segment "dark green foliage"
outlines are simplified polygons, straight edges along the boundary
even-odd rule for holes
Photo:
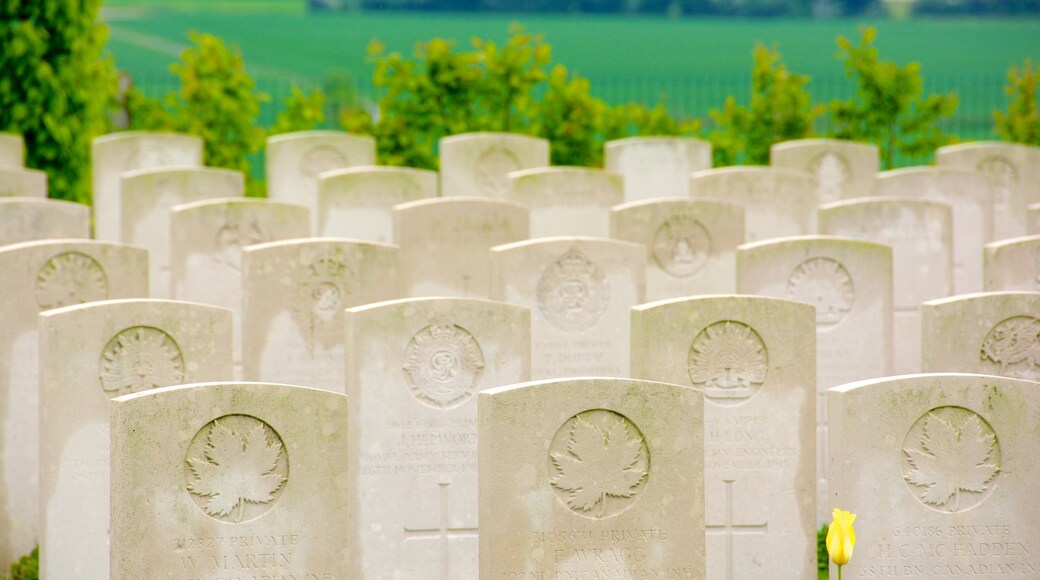
[[[1003,140],[1040,146],[1040,110],[1038,110],[1038,87],[1040,87],[1040,64],[1034,68],[1030,60],[1026,60],[1022,68],[1012,66],[1008,73],[1008,83],[1005,90],[1008,95],[1012,97],[1006,112],[998,110],[994,112],[996,129]]]
[[[9,580],[38,580],[39,574],[38,546],[28,555],[22,557],[19,562],[12,564]],[[4,580],[8,580],[8,577],[3,576]]]
[[[26,143],[27,165],[48,172],[50,197],[86,202],[90,202],[90,144],[93,138],[105,132],[107,127],[107,109],[117,90],[114,68],[110,60],[101,56],[108,30],[97,18],[101,0],[81,0],[77,2],[58,0],[1,0],[0,5],[0,131],[22,133]]]
[[[315,130],[325,121],[325,95],[320,90],[307,95],[297,87],[293,86],[291,95],[285,99],[285,107],[279,114],[273,127],[268,131],[268,135],[274,135],[293,132]]]
[[[827,572],[829,569],[829,554],[826,545],[826,540],[829,530],[829,525],[824,523],[817,533],[817,564],[819,572]]]

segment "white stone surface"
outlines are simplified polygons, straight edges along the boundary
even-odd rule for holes
[[[657,136],[653,137],[633,137],[608,141],[604,148],[606,170],[621,174],[624,179],[625,200],[630,202],[665,197],[687,197],[689,190],[689,177],[691,173],[712,168],[712,149],[709,141],[690,138]]]
[[[110,470],[109,399],[122,395],[166,386],[211,380],[231,380],[231,312],[203,305],[161,300],[110,300],[51,310],[40,314],[40,457],[41,580],[109,580]],[[161,446],[149,444],[147,454],[165,453]],[[164,432],[172,436],[183,430],[168,426]],[[174,544],[168,544],[166,553],[175,553]]]
[[[25,157],[24,140],[21,134],[0,132],[0,166],[20,167],[24,167]]]
[[[770,166],[805,171],[815,176],[817,181],[817,198],[819,204],[872,195],[875,175],[879,172],[879,151],[877,145],[837,139],[798,139],[773,144],[770,149]]]
[[[529,209],[514,202],[483,198],[432,199],[402,204],[394,208],[394,228],[400,250],[399,277],[402,297],[455,296],[485,299],[489,297],[490,271],[490,247],[527,239],[529,235]]]
[[[984,248],[984,288],[986,292],[1001,291],[1040,291],[1040,235],[1014,238],[988,244]]]
[[[174,166],[203,166],[203,141],[201,137],[185,134],[130,131],[110,134],[95,138],[91,150],[94,220],[94,232],[97,239],[112,241],[120,241],[122,230],[120,213],[121,185],[121,175],[125,172],[138,169]]]
[[[848,579],[887,576],[1005,578],[1028,579],[1040,577],[1040,504],[1035,487],[1040,478],[1040,462],[1036,461],[1037,434],[1040,430],[1040,391],[1035,383],[979,375],[917,375],[856,383],[832,389],[828,394],[831,422],[832,504],[857,514],[855,553],[843,572]],[[836,567],[831,565],[831,577],[836,577]]]
[[[47,198],[48,192],[47,174],[40,170],[8,166],[0,166],[0,197],[18,197]]]
[[[658,301],[632,309],[632,374],[637,378],[663,381],[699,389],[704,395],[705,464],[704,471],[707,578],[717,579],[785,577],[795,579],[813,578],[816,573],[816,460],[815,315],[811,306],[786,300],[747,296],[717,296]]]
[[[817,180],[809,173],[794,170],[763,167],[737,166],[696,172],[690,176],[690,196],[696,199],[707,199],[735,203],[744,207],[746,220],[745,239],[750,242],[779,237],[802,235],[812,235],[817,233]]]
[[[283,383],[322,389],[345,393],[343,314],[345,308],[396,298],[398,290],[397,270],[398,252],[396,246],[326,238],[265,243],[243,249],[242,269],[243,380]]]
[[[744,211],[741,206],[722,202],[695,200],[684,198],[662,198],[650,200],[631,202],[615,206],[611,213],[611,238],[643,244],[647,250],[646,301],[650,301],[694,295],[717,294],[732,294],[735,289],[735,249],[744,242]]]
[[[926,301],[953,295],[952,214],[950,207],[942,203],[905,198],[886,198],[874,197],[827,204],[819,208],[821,234],[864,239],[892,247],[893,276],[893,373],[908,374],[920,371],[920,304]]]
[[[467,196],[504,198],[509,186],[507,175],[518,170],[549,166],[549,140],[517,134],[481,132],[460,134],[441,138],[439,144],[440,166],[440,195],[445,196]]]
[[[479,394],[478,447],[480,478],[480,578],[517,579],[680,578],[686,580],[706,579],[704,568],[704,401],[698,390],[673,385],[626,379],[584,378],[529,383],[488,390]]]
[[[0,245],[47,239],[90,239],[91,207],[82,204],[65,201],[24,197],[0,198]]]
[[[172,167],[168,168],[133,170],[122,174],[120,188],[120,214],[122,218],[120,239],[125,243],[145,248],[149,251],[150,280],[151,296],[155,298],[167,298],[171,297],[170,262],[170,226],[172,208],[181,204],[200,201],[244,196],[244,176],[241,172],[207,167]]]
[[[434,171],[400,167],[377,167],[373,166],[335,170],[324,173],[318,182],[318,199],[317,234],[326,237],[336,237],[384,243],[392,243],[394,239],[392,207],[396,205],[438,196],[438,174]]]
[[[346,315],[348,392],[351,402],[351,529],[346,543],[350,548],[351,578],[421,578],[429,580],[478,580],[477,458],[477,393],[485,389],[529,380],[530,314],[526,308],[490,301],[453,298],[430,298],[390,301],[349,309]]]
[[[495,247],[491,252],[492,273],[491,295],[493,299],[531,308],[531,375],[534,380],[566,377],[589,376],[629,377],[629,309],[643,302],[645,293],[646,249],[641,245],[615,240],[596,238],[559,237],[538,239]]]
[[[292,386],[255,383],[212,383],[164,389],[121,397],[112,402],[112,580],[136,580],[146,578],[333,580],[347,577],[347,554],[343,544],[347,525],[347,399],[344,395]]]
[[[530,210],[530,237],[579,236],[608,237],[611,207],[624,201],[622,176],[599,169],[579,167],[551,167],[531,169],[514,172],[508,175],[510,183],[504,198],[526,205]]]

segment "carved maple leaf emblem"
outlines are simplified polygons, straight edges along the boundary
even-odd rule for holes
[[[241,521],[245,502],[258,503],[270,503],[287,478],[275,470],[283,450],[279,442],[268,443],[265,425],[257,422],[245,437],[215,421],[208,435],[203,458],[189,458],[188,462],[195,479],[188,484],[189,492],[208,498],[203,509],[211,516],[228,517],[238,507],[237,521]]]
[[[577,512],[589,512],[598,507],[597,517],[602,518],[604,514],[604,505],[608,497],[631,498],[648,476],[647,452],[641,437],[632,435],[623,417],[619,416],[609,420],[602,427],[594,424],[579,414],[572,424],[566,452],[550,453],[555,473],[550,481],[553,486],[567,493],[567,505]]]
[[[911,484],[926,488],[920,496],[924,503],[957,511],[960,492],[982,493],[986,491],[987,485],[1000,471],[1000,466],[991,460],[996,442],[995,434],[984,426],[978,415],[972,414],[959,427],[930,412],[926,418],[918,449],[903,449],[912,468],[904,477]],[[952,500],[954,505],[947,506]]]

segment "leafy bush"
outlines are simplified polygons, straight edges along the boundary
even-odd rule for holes
[[[325,121],[325,95],[320,90],[307,95],[297,87],[293,86],[291,95],[284,100],[285,107],[279,114],[273,127],[268,131],[268,135],[272,135],[317,129]]]
[[[1026,60],[1022,68],[1012,66],[1008,73],[1008,84],[1005,89],[1007,94],[1012,97],[1006,112],[998,110],[994,111],[996,129],[1001,138],[1008,141],[1036,145],[1040,145],[1040,110],[1038,110],[1038,86],[1040,86],[1040,63],[1034,68],[1030,60]]]
[[[9,580],[38,580],[39,576],[38,546],[28,555],[24,556],[17,562],[11,565],[11,571]],[[3,576],[4,580],[8,580],[9,577]]]

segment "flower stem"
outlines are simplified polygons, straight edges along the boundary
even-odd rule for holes
[[[841,580],[842,576],[842,566],[840,565],[837,566],[838,572],[838,580]]]

